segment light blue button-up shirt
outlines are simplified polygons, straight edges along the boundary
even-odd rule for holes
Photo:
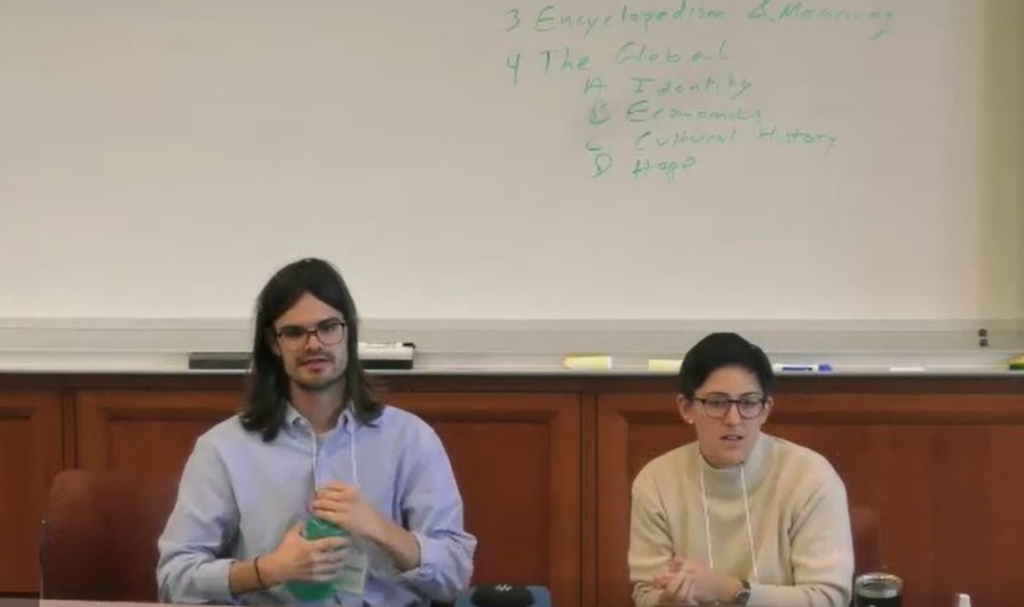
[[[234,598],[229,591],[229,568],[232,561],[250,559],[273,551],[288,528],[308,516],[315,475],[316,487],[335,480],[358,486],[362,495],[383,515],[412,532],[419,543],[421,562],[418,568],[400,574],[383,550],[366,541],[371,564],[362,598],[338,593],[330,604],[398,607],[428,605],[430,601],[450,601],[470,584],[476,539],[464,530],[462,501],[447,454],[435,431],[417,416],[389,405],[372,424],[360,424],[346,407],[335,429],[317,439],[309,423],[289,404],[285,426],[274,441],[265,443],[259,434],[244,430],[237,415],[215,426],[198,439],[182,474],[177,502],[159,542],[157,577],[161,601],[180,603],[220,603],[279,604],[296,602],[283,586]]]

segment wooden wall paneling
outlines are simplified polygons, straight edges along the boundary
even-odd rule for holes
[[[630,604],[627,571],[629,485],[638,469],[653,457],[693,438],[674,412],[674,378],[668,376],[455,374],[449,375],[376,373],[394,403],[420,414],[437,429],[449,451],[465,497],[467,524],[480,538],[476,580],[545,583],[551,587],[559,605],[595,607],[599,604]],[[907,607],[947,603],[953,591],[970,592],[978,604],[996,604],[1015,595],[1015,564],[1024,541],[1024,489],[1019,462],[1024,460],[1024,383],[1020,376],[906,377],[801,376],[779,378],[777,409],[765,430],[818,450],[831,460],[846,482],[851,502],[874,507],[881,516],[883,551],[890,569],[907,579]],[[178,474],[198,434],[239,409],[244,378],[238,373],[185,375],[31,374],[1,373],[0,382],[0,538],[0,593],[34,592],[37,588],[38,525],[51,479],[61,467],[116,467],[159,474]]]
[[[62,466],[61,397],[58,391],[0,390],[0,539],[0,593],[30,593],[38,591],[39,534],[50,483]]]
[[[548,585],[554,605],[576,607],[581,603],[581,469],[580,396],[571,393],[391,392],[391,402],[422,417],[435,428],[446,447],[464,499],[467,529],[478,537],[474,582]]]
[[[582,494],[581,517],[581,603],[583,607],[600,607],[604,604],[597,593],[598,519],[599,496],[598,487],[598,476],[597,411],[598,395],[590,391],[582,393],[581,430],[581,459],[582,469],[581,488]]]
[[[1024,407],[1019,396],[984,394],[780,394],[765,431],[810,447],[828,457],[845,481],[851,503],[869,506],[879,512],[882,525],[882,550],[889,569],[906,580],[908,607],[925,607],[950,601],[954,592],[969,592],[981,604],[995,604],[1012,595],[1019,546],[1024,545],[1024,519],[1015,513],[1024,512],[1024,492],[1019,463],[1024,457]],[[652,458],[694,438],[675,413],[672,394],[601,394],[598,407],[599,531],[598,592],[619,605],[630,596],[625,552],[628,547],[629,487],[640,468]]]
[[[61,437],[63,454],[62,459],[62,468],[78,468],[78,450],[77,446],[78,436],[76,428],[75,402],[77,394],[74,390],[62,389],[60,395]]]
[[[199,435],[240,410],[241,394],[234,391],[210,391],[86,390],[78,393],[75,410],[78,441],[78,466],[85,469],[102,469],[111,468],[155,474],[179,475]]]

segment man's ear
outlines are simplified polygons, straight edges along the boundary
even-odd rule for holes
[[[266,332],[265,338],[268,346],[273,354],[279,357],[281,356],[280,348],[277,340],[272,328],[268,328]]]
[[[677,394],[676,399],[677,408],[682,419],[688,424],[694,424],[693,411],[693,403],[682,394]]]

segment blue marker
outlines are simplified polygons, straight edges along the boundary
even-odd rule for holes
[[[833,370],[832,365],[827,363],[818,363],[814,364],[773,364],[773,370],[777,372],[829,372]]]

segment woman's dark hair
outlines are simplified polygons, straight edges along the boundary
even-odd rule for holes
[[[273,335],[275,321],[290,309],[306,292],[341,312],[346,323],[347,337],[347,364],[344,374],[343,403],[350,404],[357,419],[364,423],[373,422],[381,413],[384,407],[372,398],[368,379],[358,359],[358,318],[355,305],[344,279],[333,265],[321,259],[307,258],[289,264],[274,274],[259,294],[256,306],[251,367],[249,378],[247,400],[241,416],[242,425],[247,430],[261,433],[264,441],[273,442],[284,422],[289,385],[289,380],[280,357],[272,349],[269,337]]]
[[[679,392],[688,399],[692,400],[696,391],[716,369],[731,366],[742,367],[755,375],[765,396],[770,395],[774,385],[774,374],[770,361],[761,348],[751,343],[736,333],[719,332],[710,334],[702,339],[689,350],[681,365],[679,375]]]

